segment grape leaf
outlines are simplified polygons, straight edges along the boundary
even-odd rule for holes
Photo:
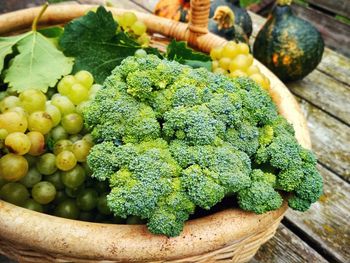
[[[21,38],[20,36],[17,36],[13,37],[0,37],[0,74],[4,66],[4,61],[5,57],[13,52],[13,47]]]
[[[240,6],[242,7],[246,7],[252,4],[259,3],[262,1],[260,0],[240,0],[239,3],[240,1]]]
[[[60,45],[63,49],[65,54],[69,56],[75,57],[75,63],[73,71],[86,70],[92,73],[97,83],[102,84],[107,76],[109,76],[114,68],[120,64],[123,59],[134,54],[136,50],[142,47],[124,32],[116,32],[117,28],[117,24],[114,20],[111,12],[108,12],[104,7],[100,6],[95,13],[91,11],[82,17],[74,20],[65,26],[64,32],[60,40]],[[149,48],[145,49],[148,53],[156,53],[156,49]]]
[[[190,66],[194,68],[202,67],[207,68],[210,72],[211,70],[211,57],[201,52],[196,51],[188,47],[186,42],[172,40],[169,44],[167,48],[167,50],[166,57],[170,60],[174,60],[182,64],[184,64]]]
[[[27,89],[37,89],[46,92],[49,87],[53,87],[62,76],[70,73],[73,65],[73,59],[65,57],[63,53],[56,48],[52,42],[51,42],[41,34],[35,31],[30,32],[25,34],[16,44],[19,54],[14,57],[10,62],[10,66],[5,72],[5,82],[8,82],[10,87],[11,87],[16,91],[20,92]]]

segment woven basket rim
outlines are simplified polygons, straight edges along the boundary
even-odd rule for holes
[[[86,222],[61,218],[35,212],[15,206],[0,200],[0,238],[22,244],[45,253],[52,253],[72,255],[76,254],[93,259],[143,260],[151,260],[174,259],[196,255],[217,249],[250,233],[254,233],[278,220],[283,216],[287,209],[286,202],[280,209],[260,215],[236,209],[229,209],[204,217],[186,222],[184,230],[179,237],[169,238],[150,234],[144,225],[112,225]],[[295,99],[282,82],[265,67],[255,60],[254,63],[258,65],[263,73],[271,79],[271,87],[270,94],[280,111],[295,127],[298,141],[305,147],[310,148],[310,140],[305,120]],[[46,24],[60,24],[82,15],[88,10],[96,6],[86,5],[58,5],[49,7],[41,20]],[[30,8],[10,13],[0,15],[0,35],[29,26],[39,8]],[[187,25],[132,10],[142,20],[146,23],[149,29],[180,40],[183,35],[179,37],[172,35],[174,30],[169,33],[167,26],[173,27],[177,26],[181,29],[186,28]],[[221,44],[226,41],[209,33],[204,35],[202,39],[217,39]],[[113,8],[108,8],[116,15],[130,10]],[[154,24],[158,24],[159,28],[154,28]]]

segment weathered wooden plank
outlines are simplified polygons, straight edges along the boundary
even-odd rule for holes
[[[333,13],[342,15],[346,17],[350,18],[350,1],[345,0],[331,0],[333,1],[327,0],[307,0],[309,3],[327,10],[333,12]]]
[[[292,3],[292,8],[295,14],[304,19],[312,23],[322,34],[324,39],[327,46],[339,51],[348,56],[350,56],[350,48],[349,50],[350,42],[349,32],[350,30],[350,26],[337,20],[336,19],[321,12],[307,7],[303,7]]]
[[[302,213],[289,209],[286,215],[285,219],[292,224],[298,227],[302,231],[321,248],[328,254],[332,255],[335,261],[342,262],[349,262],[350,256],[350,185],[342,180],[329,170],[320,165],[317,167],[324,179],[324,193],[319,202],[315,203],[308,211]]]
[[[135,3],[136,3],[141,6],[148,10],[149,12],[153,13],[155,7],[158,1],[159,0],[130,0]]]
[[[274,237],[271,239],[261,247],[255,256],[249,263],[297,263],[314,262],[323,263],[328,261],[321,256],[307,244],[304,242],[296,235],[281,224],[278,228]]]
[[[321,110],[307,102],[299,98],[298,100],[308,123],[313,149],[317,156],[320,163],[344,178],[346,181],[350,182],[350,130],[348,126],[337,120]]]
[[[341,83],[333,78],[317,70],[315,70],[310,74],[302,80],[290,83],[287,83],[287,87],[295,94],[302,98],[306,99],[323,110],[340,119],[346,123],[350,125],[350,87]]]
[[[15,263],[15,261],[13,261],[4,256],[0,255],[0,263]]]
[[[147,10],[139,5],[134,3],[132,2],[134,1],[126,0],[110,0],[107,2],[110,2],[113,6],[114,7],[126,9],[132,9],[137,11],[146,12],[147,12]]]

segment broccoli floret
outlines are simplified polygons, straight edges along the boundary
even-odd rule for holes
[[[316,160],[313,154],[299,145],[294,137],[293,127],[282,117],[278,115],[276,107],[267,93],[252,81],[246,78],[231,79],[227,77],[211,73],[203,69],[193,69],[175,62],[160,59],[152,54],[141,58],[127,57],[112,73],[96,96],[83,110],[84,121],[96,142],[87,159],[95,178],[109,183],[111,190],[107,197],[108,206],[115,215],[124,218],[134,216],[147,222],[148,229],[155,234],[164,234],[168,236],[178,236],[182,230],[185,222],[197,207],[210,209],[226,197],[238,199],[239,206],[245,210],[262,213],[279,208],[282,204],[282,197],[278,191],[290,192],[289,206],[298,210],[305,210],[318,199],[322,192],[322,179],[315,168]]]

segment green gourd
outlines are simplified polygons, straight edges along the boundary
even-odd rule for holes
[[[313,25],[306,21],[297,17],[293,13],[290,5],[292,0],[277,0],[277,4],[264,25],[258,34],[255,41],[253,49],[254,57],[263,63],[283,81],[291,81],[298,80],[303,78],[316,68],[321,60],[324,49],[324,42],[321,35]]]

